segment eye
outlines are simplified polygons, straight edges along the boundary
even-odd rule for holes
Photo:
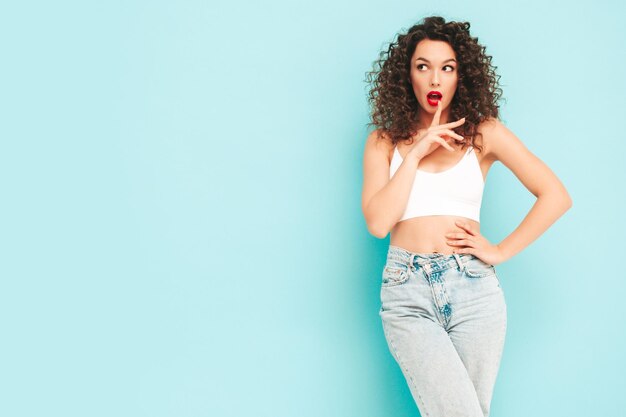
[[[444,65],[444,68],[449,67],[450,69],[451,70],[447,72],[451,72],[455,70],[455,68],[454,67],[450,65],[446,65],[445,67]],[[425,66],[427,65],[425,64],[418,64],[416,68],[419,70],[420,70],[420,67]]]

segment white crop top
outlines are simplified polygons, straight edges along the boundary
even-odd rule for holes
[[[479,222],[480,211],[484,186],[484,182],[478,159],[475,154],[472,146],[457,164],[445,171],[434,173],[423,171],[418,168],[416,174],[405,211],[399,221],[415,217],[435,215],[449,215],[465,217]],[[390,165],[390,180],[402,162],[402,157],[396,147]]]

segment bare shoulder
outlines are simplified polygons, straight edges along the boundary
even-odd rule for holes
[[[500,121],[495,118],[491,118],[480,125],[480,131],[483,135],[483,143],[486,152],[485,156],[501,163],[512,171],[514,175],[518,178],[531,193],[537,196],[554,186],[558,188],[562,186],[557,178],[547,165],[531,152],[519,137],[515,134]]]
[[[378,129],[368,135],[365,147],[363,162],[363,180],[362,203],[364,211],[372,197],[383,187],[389,182],[390,153],[391,141],[387,134]]]
[[[489,117],[480,123],[477,127],[477,132],[481,134],[480,138],[481,140],[480,144],[482,145],[483,149],[483,158],[487,159],[498,160],[493,152],[492,146],[493,138],[497,136],[500,122],[497,118],[493,117]]]
[[[519,138],[501,121],[494,117],[489,117],[478,125],[477,129],[482,135],[482,144],[484,148],[484,157],[496,161],[501,161],[506,164],[505,160],[525,149],[525,146]]]
[[[384,130],[379,128],[380,129],[376,129],[368,135],[365,146],[365,152],[366,158],[369,156],[375,155],[379,157],[384,155],[387,158],[388,162],[390,161],[391,153],[393,149],[393,143],[390,137]]]

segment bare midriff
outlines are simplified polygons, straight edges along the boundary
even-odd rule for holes
[[[475,220],[464,217],[445,215],[439,215],[435,216],[426,216],[411,218],[397,223],[391,231],[390,244],[394,246],[400,247],[415,253],[431,253],[452,254],[454,249],[461,248],[464,246],[451,246],[447,244],[446,234],[451,233],[465,232],[460,227],[455,224],[456,221],[462,221],[470,225],[473,230],[479,230],[480,224]]]

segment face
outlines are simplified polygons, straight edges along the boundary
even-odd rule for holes
[[[458,65],[456,61],[456,54],[450,45],[444,41],[425,39],[418,43],[411,59],[410,79],[414,93],[420,105],[419,111],[434,114],[437,109],[437,98],[429,98],[429,92],[434,91],[441,93],[440,99],[443,105],[442,114],[452,101],[457,86],[458,76]]]

